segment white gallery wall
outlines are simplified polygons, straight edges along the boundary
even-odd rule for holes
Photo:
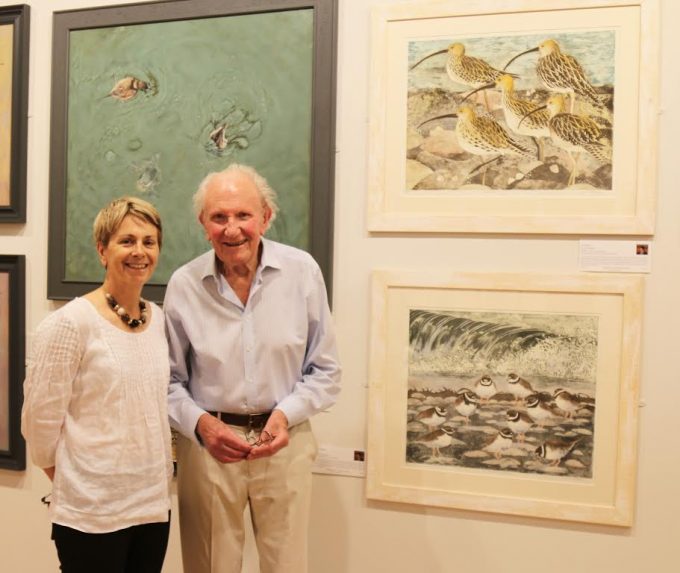
[[[680,355],[680,341],[675,328],[680,322],[680,164],[677,144],[680,125],[680,77],[678,73],[680,2],[662,0],[660,95],[657,222],[652,251],[652,272],[647,276],[644,309],[635,521],[631,529],[379,502],[366,502],[363,478],[315,475],[310,536],[310,572],[317,573],[492,571],[519,573],[580,571],[584,572],[657,573],[677,571],[678,516],[680,512],[680,366],[673,361]],[[344,372],[342,395],[335,409],[314,418],[319,443],[361,449],[365,446],[370,324],[370,272],[377,268],[428,270],[441,268],[481,272],[578,273],[578,237],[497,235],[431,236],[402,235],[370,236],[366,230],[368,96],[372,80],[370,76],[370,12],[375,0],[339,0],[339,19],[333,305]],[[27,255],[27,329],[29,336],[43,317],[57,306],[46,299],[52,11],[125,2],[94,0],[32,0],[31,27],[28,163],[28,216],[26,225],[0,225],[0,253]],[[0,471],[0,571],[11,573],[55,571],[59,568],[49,534],[49,522],[39,498],[50,490],[47,478],[29,463],[26,472]],[[165,573],[182,572],[177,524],[174,520]],[[250,546],[244,571],[256,571]]]

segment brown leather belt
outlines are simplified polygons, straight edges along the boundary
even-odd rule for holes
[[[210,411],[209,413],[227,424],[244,427],[253,428],[260,428],[264,427],[270,416],[271,412],[258,413],[254,414],[235,414],[231,413]]]

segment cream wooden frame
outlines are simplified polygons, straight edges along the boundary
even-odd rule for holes
[[[369,499],[563,520],[625,526],[632,526],[635,491],[642,292],[643,278],[633,275],[599,274],[588,275],[496,274],[378,270],[372,274],[372,311],[367,470],[367,495]],[[414,307],[514,311],[519,308],[550,312],[601,312],[602,323],[612,325],[599,331],[598,354],[598,404],[595,421],[593,476],[587,480],[557,479],[553,476],[530,476],[516,472],[501,472],[405,462],[408,361],[408,310]]]
[[[659,101],[659,41],[660,13],[659,0],[484,0],[429,0],[377,7],[372,13],[372,44],[369,134],[368,230],[372,232],[447,233],[606,234],[652,235],[654,231],[655,213],[657,132]],[[640,64],[637,69],[617,65],[617,92],[631,96],[628,109],[618,108],[624,121],[615,122],[615,137],[613,189],[608,198],[577,194],[560,198],[545,194],[537,196],[442,192],[425,192],[417,197],[405,192],[406,106],[406,66],[404,38],[411,32],[420,39],[431,28],[433,37],[440,37],[443,26],[464,26],[471,17],[480,18],[494,30],[503,31],[504,21],[510,16],[535,22],[542,27],[564,29],[562,19],[572,17],[576,26],[591,26],[583,10],[600,11],[603,21],[611,14],[615,21],[619,14],[633,22],[622,31],[623,39],[636,45],[628,48]],[[457,30],[453,29],[446,37],[455,36]],[[390,40],[393,30],[399,39]],[[395,43],[404,50],[395,50]]]

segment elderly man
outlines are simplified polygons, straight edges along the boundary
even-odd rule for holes
[[[249,504],[262,572],[306,572],[307,548],[306,542],[311,482],[311,467],[317,447],[307,419],[336,402],[340,375],[333,327],[321,271],[310,255],[300,250],[262,238],[277,213],[275,194],[265,180],[251,168],[233,164],[224,171],[206,176],[194,197],[195,210],[213,249],[176,270],[168,284],[165,305],[171,367],[169,406],[171,424],[182,433],[177,444],[180,521],[184,567],[187,573],[227,572],[240,573],[244,535],[244,508]]]

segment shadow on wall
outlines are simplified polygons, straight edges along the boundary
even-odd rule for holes
[[[365,481],[353,477],[314,475],[309,541],[310,559],[309,572],[340,573],[369,573],[387,571],[419,571],[441,572],[449,570],[451,548],[448,544],[438,545],[436,540],[442,538],[441,531],[432,530],[442,524],[437,518],[432,524],[427,516],[450,515],[450,511],[403,504],[369,501],[365,497]]]
[[[308,568],[309,572],[322,571],[326,573],[345,573],[350,572],[348,558],[351,551],[348,532],[349,522],[347,515],[352,509],[344,499],[338,483],[338,479],[356,480],[352,477],[343,478],[318,474],[313,474],[313,481],[308,542],[309,559]]]

